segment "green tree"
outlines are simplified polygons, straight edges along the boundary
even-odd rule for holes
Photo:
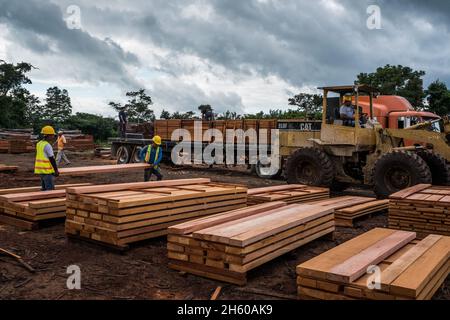
[[[438,80],[430,84],[428,88],[425,92],[426,98],[428,105],[425,110],[427,110],[441,116],[445,116],[450,114],[450,92],[447,87],[446,84]]]
[[[145,93],[145,89],[141,89],[138,91],[133,92],[129,92],[125,95],[129,98],[128,103],[124,106],[127,108],[127,112],[131,122],[137,122],[137,123],[149,121],[153,121],[155,118],[153,110],[150,109],[150,107],[153,103],[152,98]]]
[[[381,94],[386,95],[396,95],[404,97],[417,109],[422,108],[425,96],[422,77],[426,74],[424,71],[418,71],[414,70],[409,67],[405,67],[400,65],[396,66],[392,66],[388,64],[384,67],[380,67],[373,73],[360,73],[357,77],[356,83],[370,85],[379,89]]]
[[[84,134],[88,134],[93,135],[96,141],[106,141],[110,137],[117,136],[117,129],[118,125],[117,121],[111,118],[108,118],[97,115],[86,113],[77,113],[69,117],[64,125],[66,129],[75,130],[81,130]]]
[[[0,127],[11,128],[17,128],[27,125],[25,116],[27,105],[27,99],[30,95],[28,91],[23,88],[23,85],[31,84],[31,80],[27,76],[33,67],[31,64],[23,62],[17,64],[13,64],[0,60]]]
[[[203,119],[208,112],[213,112],[213,110],[211,106],[212,105],[207,104],[205,105],[200,105],[198,108],[198,109],[201,113],[202,115],[202,117]]]
[[[42,108],[41,117],[46,120],[52,121],[56,125],[62,125],[70,117],[72,113],[72,109],[71,100],[68,93],[66,89],[61,90],[61,89],[55,86],[48,89],[46,95],[45,103]]]
[[[155,120],[154,111],[150,107],[153,103],[152,98],[146,94],[145,89],[141,89],[137,91],[126,92],[126,96],[129,98],[126,104],[122,106],[122,104],[114,102],[109,102],[109,106],[115,110],[120,111],[122,107],[125,107],[127,112],[129,122],[135,122],[139,123],[143,122],[147,122]]]
[[[160,119],[167,119],[167,120],[171,119],[171,115],[170,112],[167,111],[163,109],[160,116]]]
[[[288,99],[289,105],[292,106],[297,106],[299,111],[304,113],[307,118],[312,116],[316,113],[320,111],[322,107],[322,99],[323,99],[321,95],[313,94],[299,93],[301,94],[296,95],[292,98]]]

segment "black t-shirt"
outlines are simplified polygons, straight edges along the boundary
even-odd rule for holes
[[[126,123],[127,121],[127,113],[124,111],[120,111],[119,114],[119,121],[122,123]]]

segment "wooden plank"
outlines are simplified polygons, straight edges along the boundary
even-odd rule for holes
[[[383,239],[396,232],[395,230],[376,228],[367,232],[362,235],[348,241],[343,244],[332,249],[312,259],[301,264],[297,268],[297,274],[304,277],[312,277],[320,279],[327,279],[327,273],[334,267],[340,264],[373,245]]]
[[[96,166],[86,167],[82,167],[60,168],[59,172],[61,176],[73,176],[89,174],[97,174],[112,173],[128,171],[139,170],[144,170],[150,168],[150,165],[143,163],[139,163],[135,164],[112,165]]]
[[[169,180],[163,181],[136,183],[113,184],[111,185],[98,185],[87,187],[67,188],[68,193],[73,194],[87,194],[92,193],[120,191],[128,190],[131,188],[142,188],[140,189],[149,188],[154,188],[172,186],[177,186],[197,184],[201,184],[210,183],[211,179],[200,178],[196,179]]]
[[[260,213],[279,208],[286,206],[285,202],[273,202],[254,206],[241,209],[233,211],[227,212],[209,217],[192,221],[182,224],[180,224],[170,228],[169,232],[172,234],[179,234],[184,235],[192,233],[200,230],[209,228],[229,222],[238,220],[247,217]]]
[[[0,189],[0,195],[10,194],[19,193],[38,192],[41,191],[42,186],[38,186],[36,187],[30,187],[18,188],[4,189]],[[55,188],[57,190],[65,189],[71,187],[78,187],[92,185],[89,183],[82,183],[80,184],[72,184],[60,185],[56,185]]]
[[[248,195],[257,195],[274,192],[277,191],[291,190],[295,189],[299,189],[307,187],[306,185],[294,184],[292,185],[273,186],[269,187],[257,188],[249,189],[248,191]]]
[[[421,184],[414,186],[398,192],[390,196],[390,199],[404,199],[416,193],[432,187],[432,185],[428,184]]]
[[[240,247],[244,247],[272,235],[308,222],[328,214],[332,214],[334,210],[307,205],[293,205],[278,210],[277,214],[273,214],[260,217],[255,217],[254,221],[247,221],[240,223],[237,221],[235,226],[226,228],[222,230],[218,230],[213,233],[203,230],[202,234],[211,240]]]
[[[66,190],[56,190],[52,191],[45,191],[24,193],[0,195],[0,201],[6,201],[15,202],[24,201],[39,200],[53,198],[61,197],[65,197],[66,195]]]
[[[358,254],[353,256],[342,263],[335,266],[331,269],[327,277],[330,281],[338,281],[346,283],[351,283],[366,273],[368,267],[372,265],[376,265],[395,252],[416,238],[416,233],[402,231],[398,231],[379,241]]]
[[[382,273],[381,277],[382,283],[382,289],[387,291],[391,283],[396,279],[410,266],[427,251],[439,241],[443,237],[436,235],[430,235],[408,251],[402,256],[393,263],[385,270]]]
[[[390,289],[391,293],[415,298],[417,297],[432,277],[444,264],[448,262],[450,255],[450,237],[442,237],[439,241],[421,256],[391,284]]]

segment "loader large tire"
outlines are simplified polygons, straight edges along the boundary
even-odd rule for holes
[[[418,155],[426,162],[430,169],[432,174],[432,181],[433,185],[437,185],[444,186],[450,185],[450,168],[447,163],[445,159],[441,156],[433,152],[428,150],[418,152]]]
[[[334,178],[334,167],[332,162],[327,154],[320,150],[315,148],[301,148],[293,153],[289,158],[286,167],[286,172],[287,182],[290,184],[304,184],[314,186],[330,187],[332,185]]]
[[[394,193],[418,184],[432,184],[432,179],[431,170],[423,159],[415,153],[401,151],[397,151],[383,155],[375,164],[373,181],[375,182],[374,191],[379,198],[386,198]]]

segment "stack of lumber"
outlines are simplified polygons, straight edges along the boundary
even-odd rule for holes
[[[84,239],[88,239],[113,246],[119,249],[126,248],[128,244],[165,235],[169,226],[188,221],[198,217],[214,214],[246,206],[247,196],[247,189],[239,186],[210,183],[210,179],[189,179],[180,180],[85,187],[68,189],[66,233]]]
[[[389,215],[389,228],[413,231],[418,233],[420,237],[426,236],[428,234],[440,234],[450,236],[450,187],[433,186],[425,184],[421,184],[401,191],[390,196]]]
[[[248,205],[253,205],[276,201],[283,201],[287,203],[302,203],[326,199],[330,198],[329,189],[326,188],[314,187],[303,185],[281,185],[283,186],[266,187],[262,188],[250,189],[248,192]]]
[[[178,129],[181,129],[182,120],[156,120],[155,123],[155,135],[159,135],[163,140],[171,140],[173,132]]]
[[[8,153],[9,151],[9,141],[8,141],[4,139],[0,139],[0,153]]]
[[[155,129],[153,123],[151,122],[145,122],[143,123],[129,123],[128,122],[126,132],[127,130],[127,134],[142,134],[144,139],[149,139],[153,138]]]
[[[94,153],[96,157],[100,158],[107,159],[111,158],[111,148],[102,148],[98,147],[100,148],[96,148]]]
[[[1,130],[0,133],[0,153],[7,153],[16,154],[29,153],[34,152],[35,148],[36,137],[32,135],[32,129],[19,129],[15,130]]]
[[[169,228],[168,247],[169,267],[178,270],[206,277],[239,285],[244,285],[247,280],[247,272],[284,254],[321,237],[332,234],[335,230],[333,210],[321,207],[304,204],[287,205],[283,202],[271,202],[192,221]]]
[[[15,172],[18,170],[18,166],[9,166],[1,164],[0,165],[0,173],[4,173],[4,172],[8,173]]]
[[[95,149],[94,137],[92,135],[74,134],[64,134],[65,137],[67,142],[66,147],[67,150],[76,151],[90,151]]]
[[[65,217],[66,205],[66,193],[65,189],[69,187],[86,186],[90,184],[71,184],[57,186],[55,191],[42,192],[40,187],[19,188],[11,189],[0,189],[0,223],[16,226],[28,230],[32,230],[38,227],[38,223],[43,221]]]
[[[450,262],[450,238],[438,235],[431,235],[421,241],[417,240],[415,232],[400,231],[385,229],[374,229],[366,233],[322,254],[302,264],[297,267],[297,280],[299,297],[305,299],[336,300],[367,299],[372,300],[424,300],[431,299],[449,274]]]
[[[134,164],[110,165],[95,166],[85,167],[75,167],[58,169],[61,176],[80,176],[88,174],[97,174],[112,173],[116,173],[137,170],[141,170],[148,169],[150,166],[144,163],[138,163]]]
[[[194,120],[182,120],[182,129],[183,129],[187,130],[190,134],[191,138],[191,141],[198,142],[211,142],[207,139],[204,139],[205,133],[208,130],[212,128],[212,123],[208,121]],[[198,131],[197,135],[195,135],[195,127],[198,126],[201,130]],[[201,134],[200,136],[198,135]]]
[[[333,208],[335,211],[336,226],[347,227],[353,227],[355,220],[372,215],[373,214],[382,212],[388,209],[389,205],[389,200],[378,200],[373,198],[353,196],[345,196],[341,197],[333,198],[326,200],[322,200],[317,202],[313,202],[313,204]]]

